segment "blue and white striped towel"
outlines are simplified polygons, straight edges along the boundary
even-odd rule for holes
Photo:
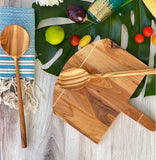
[[[34,88],[35,66],[35,16],[34,9],[30,8],[22,8],[4,7],[0,7],[0,34],[5,27],[12,24],[16,24],[26,29],[28,33],[30,38],[30,42],[28,50],[26,52],[19,60],[20,75],[22,80],[21,81],[22,94],[23,98],[24,106],[26,113],[30,112],[34,112],[37,110],[38,106],[38,102],[35,96]],[[14,60],[6,54],[0,46],[0,105],[3,101],[4,104],[8,105],[12,108],[18,109],[18,101],[16,85],[16,79],[13,77],[16,77]]]
[[[35,23],[34,10],[31,8],[22,8],[4,7],[0,7],[0,34],[5,27],[12,24],[16,24],[21,26],[27,30],[29,34],[30,38],[30,42],[28,50],[26,52],[19,60],[20,75],[21,77],[25,77],[33,80],[34,79],[35,65],[35,50],[34,46],[35,36]],[[11,77],[15,77],[15,69],[14,60],[5,53],[1,47],[0,48],[0,79],[7,79]]]

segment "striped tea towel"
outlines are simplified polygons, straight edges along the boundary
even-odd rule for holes
[[[26,113],[29,112],[35,112],[38,106],[38,102],[34,94],[34,90],[35,60],[35,19],[34,10],[31,8],[22,8],[4,7],[0,7],[0,34],[6,26],[13,24],[17,24],[26,29],[29,34],[30,40],[29,48],[28,49],[24,55],[19,59],[19,64],[21,80],[22,92],[24,106]],[[12,108],[18,109],[18,102],[15,76],[16,78],[14,60],[6,54],[0,46],[0,98],[0,103],[4,102],[3,103],[10,106]]]

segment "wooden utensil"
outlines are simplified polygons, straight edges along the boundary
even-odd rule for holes
[[[108,77],[104,78],[98,77],[93,79],[88,82],[86,86],[79,90],[74,91],[67,89],[59,88],[56,84],[53,97],[53,109],[55,114],[63,120],[75,128],[98,144],[106,132],[111,126],[115,120],[119,115],[124,113],[135,121],[139,123],[143,126],[152,131],[156,131],[156,122],[137,109],[128,102],[130,98],[144,77],[144,75],[134,75],[132,76]],[[135,70],[145,70],[150,68],[125,50],[109,39],[104,39],[99,41],[94,42],[88,45],[73,55],[68,61],[62,70],[62,72],[66,70],[74,67],[78,68],[82,68],[91,74],[100,74],[107,73],[128,71]]]
[[[61,73],[58,78],[56,84],[57,86],[61,88],[74,90],[78,90],[86,86],[88,82],[92,79],[100,77],[102,78],[111,77],[131,76],[142,75],[147,75],[156,74],[156,69],[152,69],[136,70],[125,71],[115,72],[108,73],[102,74],[90,74],[85,70],[81,68],[73,68],[75,67],[68,69],[62,72]]]
[[[25,122],[23,105],[21,88],[20,79],[19,68],[18,63],[18,59],[25,53],[28,48],[30,39],[29,40],[29,36],[26,30],[20,26],[16,25],[10,25],[5,28],[4,29],[1,34],[1,46],[6,53],[15,60],[16,74],[17,87],[18,95],[19,113],[20,124],[21,138],[21,144],[22,148],[26,148],[27,146],[26,133]]]

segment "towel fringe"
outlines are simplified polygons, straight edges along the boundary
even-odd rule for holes
[[[37,109],[38,111],[39,104],[38,99],[36,97],[35,91],[35,87],[39,88],[39,91],[42,95],[43,98],[43,94],[41,90],[37,84],[33,81],[32,81],[25,79],[21,79],[21,89],[22,91],[23,103],[25,114],[32,113],[36,113]],[[2,104],[3,103],[11,108],[18,110],[18,101],[17,88],[16,79],[14,78],[12,78],[8,80],[0,80],[0,104]]]

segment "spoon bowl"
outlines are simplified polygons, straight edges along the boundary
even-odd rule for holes
[[[26,148],[27,146],[26,134],[25,123],[24,112],[23,105],[21,88],[20,77],[19,71],[18,60],[26,51],[28,49],[30,38],[29,40],[29,36],[26,30],[20,26],[16,25],[10,25],[6,27],[5,27],[1,34],[1,39],[0,37],[1,42],[1,46],[5,53],[7,54],[14,59],[15,63],[16,70],[16,74],[17,88],[18,96],[19,114],[20,124],[21,138],[21,142],[22,148]]]
[[[26,51],[28,49],[30,38],[29,40],[29,36],[27,32],[23,27],[16,25],[10,25],[6,27],[5,27],[1,34],[1,46],[2,48],[5,52],[7,54],[11,57],[15,59],[17,58],[17,59],[21,57]]]
[[[89,73],[84,70],[85,69],[77,68],[73,68],[66,70],[62,72],[58,78],[56,83],[58,87],[59,86],[61,88],[74,90],[78,90],[86,86],[86,84],[90,81],[90,77]]]

